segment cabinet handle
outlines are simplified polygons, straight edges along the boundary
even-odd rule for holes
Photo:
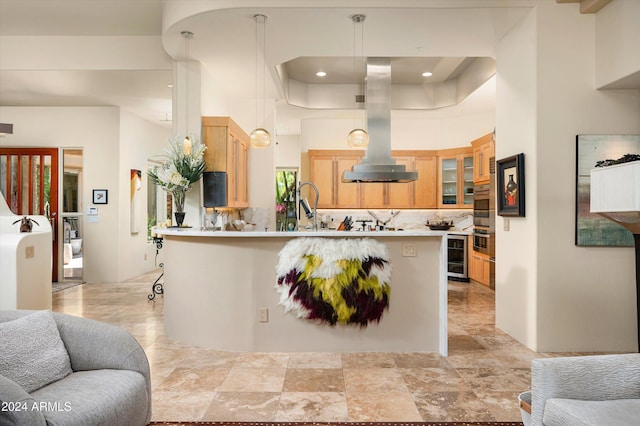
[[[333,176],[336,177],[333,182],[332,200],[331,201],[333,207],[337,207],[336,206],[338,202],[338,182],[340,178],[340,176],[338,176],[339,169],[338,168],[338,164],[336,160],[334,160],[333,163]]]

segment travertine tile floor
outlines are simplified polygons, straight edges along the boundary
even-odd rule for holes
[[[495,327],[494,292],[478,284],[449,282],[449,357],[426,353],[234,353],[186,346],[163,336],[163,296],[149,302],[147,295],[157,274],[148,274],[128,282],[109,284],[87,284],[53,293],[53,310],[94,319],[121,326],[137,338],[145,350],[151,365],[153,393],[153,420],[262,421],[520,421],[517,393],[530,388],[530,360],[544,356],[531,351]]]

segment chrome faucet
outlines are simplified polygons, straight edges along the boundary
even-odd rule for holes
[[[297,194],[299,198],[299,202],[305,211],[307,218],[313,217],[313,231],[317,231],[317,208],[319,197],[319,192],[316,186],[313,182],[301,182],[298,187]],[[301,188],[306,185],[310,185],[314,189],[315,193],[315,202],[313,208],[313,213],[310,209],[306,201],[300,197],[301,193]]]

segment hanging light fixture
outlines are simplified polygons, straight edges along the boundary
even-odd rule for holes
[[[189,31],[182,31],[181,34],[185,40],[185,54],[187,66],[186,69],[186,86],[185,90],[186,118],[185,122],[186,124],[186,135],[182,143],[182,147],[184,155],[190,155],[192,148],[192,142],[189,136],[189,76],[190,72],[189,61],[189,40],[193,37],[193,33]]]
[[[357,128],[355,122],[358,97],[356,90],[354,87],[354,113],[353,118],[354,124],[354,128],[349,134],[347,140],[348,147],[363,149],[367,147],[369,142],[369,135],[364,128]],[[353,63],[354,74],[356,74],[356,25],[361,23],[361,52],[362,62],[364,65],[364,52],[363,48],[364,42],[364,32],[363,28],[366,15],[356,14],[351,17],[353,24],[353,42],[354,46]],[[364,84],[364,71],[363,73],[363,86]]]
[[[257,148],[265,148],[271,144],[271,135],[264,127],[266,112],[266,97],[265,74],[265,62],[266,32],[266,26],[267,16],[260,14],[253,15],[255,22],[255,31],[256,41],[255,45],[256,55],[255,63],[256,79],[256,128],[250,133],[250,142],[252,147]],[[258,49],[258,23],[262,23],[262,40],[263,44],[262,49],[262,80],[263,102],[263,118],[262,127],[258,127],[258,106],[259,102],[258,91],[258,82],[259,78],[258,67],[259,58]]]

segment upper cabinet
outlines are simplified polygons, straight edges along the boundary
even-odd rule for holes
[[[310,174],[309,172],[310,181],[314,183],[318,189],[319,195],[318,208],[358,208],[360,205],[360,184],[342,182],[342,175],[345,170],[350,170],[354,165],[359,163],[363,153],[362,151],[336,150],[309,150]],[[309,200],[312,204],[314,200]]]
[[[473,148],[474,164],[474,183],[488,183],[490,179],[491,167],[490,159],[495,156],[495,144],[492,132],[471,142]]]
[[[437,208],[437,200],[438,196],[437,183],[437,173],[438,157],[434,153],[428,152],[418,153],[414,156],[413,165],[413,170],[418,171],[418,179],[413,184],[414,189],[413,194],[413,208],[429,209]]]
[[[310,180],[315,183],[319,191],[319,197],[318,208],[393,208],[397,209],[420,208],[437,208],[436,182],[437,158],[435,151],[392,151],[392,155],[398,164],[404,165],[408,171],[418,170],[418,180],[408,183],[355,183],[342,181],[342,175],[345,170],[349,170],[356,164],[360,164],[364,151],[342,150],[309,150]]]
[[[438,202],[438,208],[473,208],[473,202],[474,178],[473,155],[472,147],[466,148],[444,150],[440,151],[439,160],[438,189],[439,189]]]
[[[227,173],[227,207],[244,208],[249,207],[248,171],[249,153],[249,136],[229,117],[202,117],[202,132],[203,142],[207,148],[204,155],[206,166],[206,171],[218,171]]]

